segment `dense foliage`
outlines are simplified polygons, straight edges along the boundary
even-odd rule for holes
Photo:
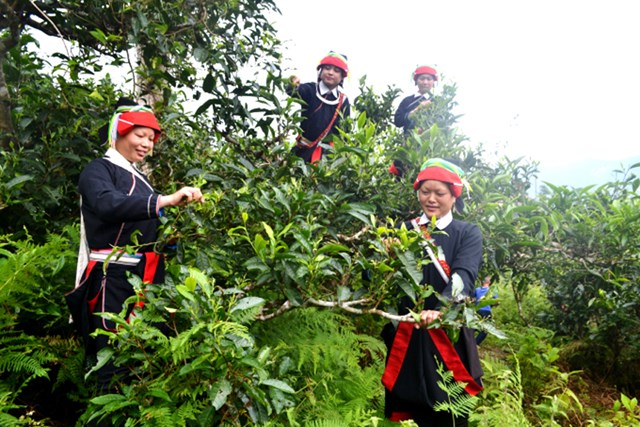
[[[116,425],[371,425],[382,422],[382,371],[385,350],[377,335],[386,317],[393,316],[396,295],[403,293],[417,299],[424,297],[417,266],[418,236],[393,225],[418,213],[411,180],[425,158],[449,157],[466,170],[472,186],[463,217],[479,225],[485,240],[484,274],[492,274],[501,298],[495,319],[509,339],[487,341],[495,353],[484,358],[486,388],[478,400],[459,404],[475,407],[472,424],[491,426],[508,415],[513,425],[632,425],[640,419],[637,405],[640,325],[638,275],[639,180],[631,169],[618,181],[596,188],[570,189],[549,184],[541,195],[531,194],[536,163],[503,158],[491,159],[456,129],[456,86],[444,81],[431,107],[418,120],[417,131],[407,138],[390,124],[397,88],[378,95],[362,79],[353,117],[345,123],[332,155],[313,167],[289,155],[297,103],[284,95],[276,36],[265,16],[276,8],[272,1],[243,0],[218,2],[109,2],[15,3],[1,2],[0,90],[2,145],[0,192],[0,425],[61,425],[100,419]],[[178,239],[178,248],[168,253],[167,283],[147,290],[145,307],[131,324],[118,319],[121,331],[111,335],[114,350],[100,355],[128,368],[137,381],[122,385],[116,394],[98,395],[72,330],[63,297],[73,282],[77,241],[77,176],[84,165],[102,152],[97,131],[121,93],[146,99],[158,112],[166,134],[145,166],[158,190],[168,192],[181,184],[194,184],[205,190],[206,204],[167,212],[158,244]],[[617,387],[625,394],[610,396],[609,406],[589,410],[573,379],[590,377]],[[79,51],[51,58],[42,55],[28,28],[73,39]],[[407,165],[406,177],[397,179],[386,171],[393,158]],[[127,76],[117,83],[106,73],[108,63]],[[446,325],[456,326],[462,312],[452,310]],[[37,3],[48,19],[35,19]],[[476,322],[471,309],[464,316]]]

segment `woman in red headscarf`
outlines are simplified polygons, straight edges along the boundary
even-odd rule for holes
[[[417,92],[404,98],[399,105],[394,116],[394,124],[398,127],[403,127],[405,136],[409,135],[415,126],[413,115],[421,109],[429,106],[432,101],[432,91],[436,81],[438,81],[437,71],[433,68],[428,66],[418,66],[413,73],[413,77],[414,83],[417,88]],[[405,171],[404,166],[400,160],[394,160],[393,165],[389,168],[389,172],[401,178]]]
[[[291,150],[294,154],[300,157],[307,163],[317,163],[323,155],[323,144],[333,145],[332,137],[337,133],[336,128],[340,126],[341,118],[350,116],[350,106],[348,98],[342,89],[343,82],[348,75],[348,68],[346,56],[331,52],[323,58],[317,68],[318,72],[318,81],[301,84],[298,78],[294,76],[291,80],[292,86],[289,94],[298,96],[304,103],[302,111],[303,121],[299,124],[303,133],[296,138],[297,145]]]
[[[171,195],[162,195],[156,192],[145,176],[135,165],[148,155],[160,136],[161,128],[152,110],[121,97],[108,126],[107,140],[109,147],[104,157],[94,160],[88,164],[80,175],[78,187],[81,198],[81,243],[75,289],[66,296],[73,319],[84,338],[87,360],[92,360],[100,349],[107,345],[107,338],[101,335],[94,339],[88,336],[97,329],[114,330],[116,324],[93,313],[103,312],[121,313],[125,301],[136,293],[128,280],[128,273],[138,275],[146,283],[161,283],[164,279],[164,256],[154,250],[158,239],[157,230],[164,207],[204,201],[200,188],[184,187]],[[101,388],[106,391],[116,371],[110,363],[98,371],[98,381]],[[126,253],[118,248],[134,246],[138,249],[135,254]],[[131,306],[127,308],[129,315],[135,307]]]
[[[413,79],[417,89],[416,93],[408,96],[402,100],[395,113],[394,118],[394,124],[398,127],[403,127],[406,135],[414,128],[414,123],[411,117],[415,110],[426,107],[431,103],[432,94],[431,93],[438,78],[437,72],[434,68],[427,66],[418,66],[413,74]]]
[[[382,336],[389,350],[384,374],[382,380],[386,390],[385,403],[385,416],[393,421],[413,420],[420,426],[443,427],[467,425],[467,418],[457,418],[454,423],[450,413],[434,411],[434,406],[441,402],[448,402],[450,398],[436,383],[443,380],[437,371],[439,363],[454,374],[455,381],[467,383],[465,391],[473,396],[480,391],[482,373],[473,329],[462,328],[457,341],[452,344],[443,328],[426,328],[435,320],[441,317],[441,302],[434,294],[424,301],[423,307],[416,308],[408,297],[400,301],[399,314],[407,314],[409,309],[420,313],[420,323],[399,322],[397,326],[390,323],[383,328]],[[425,239],[429,239],[435,246],[425,245],[424,256],[431,261],[424,266],[422,283],[431,286],[441,296],[455,303],[473,295],[475,282],[482,260],[482,236],[477,226],[453,218],[453,210],[461,208],[461,197],[464,183],[462,170],[450,162],[440,159],[430,159],[423,166],[415,181],[414,185],[423,214],[419,217],[405,223],[406,228],[418,230]],[[437,232],[430,235],[429,226],[434,218]]]

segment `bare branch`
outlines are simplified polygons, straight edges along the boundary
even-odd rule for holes
[[[351,236],[349,236],[342,234],[338,234],[338,236],[341,240],[346,241],[350,241],[359,240],[362,235],[367,232],[370,228],[369,226],[364,226],[360,231],[355,234]]]
[[[376,308],[363,309],[352,307],[352,305],[358,305],[369,301],[365,299],[363,300],[345,302],[327,301],[322,301],[309,298],[308,302],[315,305],[323,307],[339,308],[350,313],[357,314],[374,314],[393,321],[415,323],[414,319],[410,314],[399,316],[401,315],[395,315]]]
[[[96,39],[79,33],[72,30],[65,30],[64,34],[59,34],[51,29],[49,25],[42,25],[45,23],[31,19],[28,17],[22,20],[25,27],[30,27],[41,32],[46,35],[52,37],[62,37],[64,40],[69,41],[76,40],[82,49],[89,48],[102,55],[113,58],[117,58],[117,53],[127,48],[125,47],[115,47],[115,48],[104,46]]]
[[[416,323],[414,319],[410,314],[404,315],[395,315],[376,308],[356,308],[355,306],[370,303],[371,299],[362,299],[358,300],[341,302],[318,300],[310,298],[306,300],[310,304],[321,307],[332,308],[338,308],[353,314],[371,314],[378,315],[389,320],[401,322]],[[256,316],[256,320],[264,321],[272,319],[295,307],[287,300],[274,312],[266,314],[262,313]]]
[[[64,37],[57,26],[56,25],[47,15],[47,14],[43,12],[33,0],[30,0],[30,2],[35,9],[39,12],[42,17],[50,23],[55,30],[58,36],[62,42],[68,57],[71,57],[71,54],[68,48]]]
[[[268,314],[261,314],[256,317],[257,320],[262,320],[262,321],[271,319],[283,313],[291,308],[292,308],[291,302],[287,300],[281,305],[279,309],[272,313]]]

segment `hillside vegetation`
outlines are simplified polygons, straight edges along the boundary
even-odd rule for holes
[[[0,8],[0,147],[0,425],[68,426],[101,419],[109,425],[200,425],[383,426],[383,389],[380,381],[386,351],[378,335],[399,293],[419,292],[415,278],[420,236],[393,226],[419,212],[411,182],[425,158],[450,158],[467,172],[471,188],[462,218],[479,226],[484,236],[484,262],[480,277],[491,275],[498,298],[493,323],[483,325],[493,334],[480,346],[486,388],[473,403],[472,426],[640,426],[640,288],[638,165],[619,173],[620,179],[600,186],[575,189],[548,184],[534,197],[530,196],[537,165],[525,159],[508,159],[472,144],[456,127],[456,83],[442,81],[433,103],[419,118],[422,131],[407,138],[390,123],[398,89],[377,93],[361,79],[352,117],[344,124],[332,154],[314,167],[289,154],[299,120],[299,104],[284,94],[288,78],[279,70],[280,44],[265,14],[276,9],[273,1],[182,1],[170,2],[66,1],[32,10],[32,1]],[[64,296],[73,286],[79,234],[77,178],[84,165],[104,152],[97,135],[120,95],[145,99],[158,113],[165,134],[144,166],[158,191],[168,193],[185,184],[203,188],[205,204],[166,212],[158,245],[178,240],[178,248],[168,251],[167,283],[147,289],[145,307],[131,324],[120,319],[120,330],[112,335],[114,363],[128,368],[137,380],[103,396],[94,388],[94,374],[83,362],[82,346],[70,322]],[[40,50],[33,32],[64,35],[73,50],[52,58]],[[393,159],[401,159],[409,171],[401,180],[386,171]],[[116,81],[101,72],[107,64],[121,69],[126,81]],[[198,105],[194,112],[185,112],[185,104]]]

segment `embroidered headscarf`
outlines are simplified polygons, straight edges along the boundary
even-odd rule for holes
[[[132,131],[134,127],[138,126],[151,128],[155,131],[154,143],[157,141],[161,133],[161,128],[152,110],[148,107],[139,105],[129,100],[121,98],[116,109],[109,122],[107,132],[107,139],[109,144],[113,149],[118,136],[123,136]]]
[[[343,71],[343,78],[346,78],[348,76],[349,68],[348,70],[347,58],[346,56],[332,51],[330,51],[329,54],[322,59],[321,60],[317,68],[318,72],[320,72],[322,65],[331,65],[335,66],[339,68]]]
[[[428,160],[422,165],[421,169],[414,182],[414,190],[418,190],[422,182],[426,180],[437,180],[449,184],[450,189],[452,194],[457,198],[461,196],[463,187],[469,185],[464,178],[465,173],[460,167],[446,160],[439,158],[433,158]]]

